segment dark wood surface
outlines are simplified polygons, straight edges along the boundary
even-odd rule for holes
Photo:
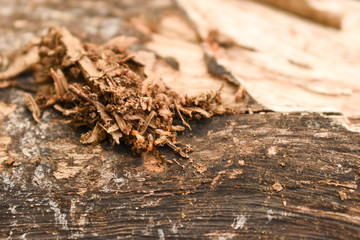
[[[105,239],[126,238],[193,239],[197,238],[210,239],[275,238],[355,239],[360,237],[359,179],[360,169],[359,154],[360,134],[350,132],[323,116],[311,113],[285,114],[280,113],[248,114],[216,117],[212,119],[191,123],[193,132],[187,132],[178,139],[182,142],[191,144],[195,150],[188,160],[179,158],[168,149],[161,149],[167,163],[164,172],[156,173],[144,165],[141,157],[133,156],[125,146],[111,147],[108,143],[87,146],[79,144],[79,138],[84,129],[74,129],[66,125],[63,118],[52,110],[45,112],[42,118],[43,125],[37,125],[21,102],[20,90],[1,90],[1,100],[19,102],[19,106],[2,125],[2,132],[12,137],[10,153],[21,165],[17,167],[8,167],[1,172],[0,191],[0,237],[14,239],[20,238],[31,239],[43,238],[50,239],[89,238]],[[341,200],[339,191],[346,194],[347,199]]]

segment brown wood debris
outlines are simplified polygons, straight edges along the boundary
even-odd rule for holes
[[[26,51],[21,55],[16,58],[12,65],[8,67],[6,71],[2,72],[0,72],[0,82],[1,84],[1,80],[5,80],[16,76],[25,71],[32,65],[38,62],[39,60],[38,48],[36,47],[32,47],[27,51]]]
[[[30,50],[24,55],[20,55],[9,69],[0,74],[3,78],[14,77],[35,64],[33,68],[35,77],[39,87],[35,101],[30,94],[25,94],[25,101],[35,120],[39,123],[40,112],[51,105],[66,116],[71,117],[71,123],[77,126],[87,126],[91,129],[81,137],[81,142],[87,144],[102,141],[107,135],[113,144],[126,143],[134,153],[141,153],[155,151],[156,146],[168,145],[172,149],[183,157],[189,157],[178,145],[176,138],[178,131],[184,131],[185,127],[176,124],[182,124],[190,128],[187,121],[191,119],[209,118],[215,114],[224,114],[224,108],[221,104],[220,91],[203,94],[197,97],[182,95],[168,89],[163,82],[160,76],[152,72],[145,72],[144,64],[136,61],[134,56],[127,53],[126,48],[137,40],[133,38],[118,37],[101,46],[88,43],[83,43],[64,28],[51,28],[46,36],[42,37],[39,43],[34,44]],[[18,68],[19,62],[24,63]],[[11,70],[16,67],[17,71]]]
[[[30,93],[25,93],[24,96],[24,100],[25,104],[28,108],[32,114],[32,115],[34,119],[37,123],[41,124],[41,120],[40,122],[39,118],[41,114],[40,110],[35,100]]]

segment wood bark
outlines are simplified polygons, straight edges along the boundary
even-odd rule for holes
[[[190,160],[180,159],[168,149],[160,149],[165,156],[166,167],[159,174],[146,164],[145,159],[135,156],[123,146],[112,147],[107,144],[82,146],[78,139],[83,131],[70,128],[57,120],[57,114],[51,111],[46,113],[46,119],[53,119],[38,126],[32,119],[30,114],[23,106],[9,116],[3,126],[3,131],[11,140],[7,151],[20,166],[8,166],[2,171],[0,186],[0,238],[39,238],[54,239],[85,238],[173,238],[188,239],[203,238],[207,239],[278,238],[355,239],[360,235],[359,183],[360,167],[359,161],[360,139],[358,134],[347,131],[324,116],[311,113],[284,114],[280,113],[249,114],[217,117],[199,122],[192,122],[192,134],[186,133],[179,141],[190,143],[195,150],[190,156]],[[19,128],[13,124],[20,119],[24,120]],[[7,95],[2,89],[2,96]]]

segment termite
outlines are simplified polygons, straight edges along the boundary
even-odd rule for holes
[[[171,127],[171,130],[176,131],[185,131],[185,127],[178,125],[174,126],[173,124]]]
[[[161,136],[167,136],[171,137],[171,132],[162,130],[163,129],[155,129],[155,133]]]
[[[161,145],[165,143],[166,141],[167,143],[168,138],[167,140],[167,136],[161,136],[154,141],[154,145]]]
[[[154,138],[152,134],[149,134],[148,137],[148,143],[149,141],[147,151],[149,152],[153,150],[154,140]]]
[[[131,135],[136,136],[137,139],[140,143],[144,143],[145,142],[145,138],[136,130],[132,130],[131,133]]]

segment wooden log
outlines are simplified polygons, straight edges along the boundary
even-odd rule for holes
[[[360,232],[359,204],[360,196],[358,189],[360,172],[359,155],[360,138],[358,134],[349,132],[326,117],[312,113],[292,114],[272,113],[225,116],[191,123],[193,131],[180,137],[179,141],[188,143],[195,149],[189,160],[181,159],[166,147],[160,150],[165,156],[163,172],[158,173],[141,158],[131,154],[130,150],[122,146],[112,147],[107,144],[97,145],[83,145],[78,142],[83,129],[75,130],[58,121],[56,112],[51,111],[44,114],[41,125],[37,125],[32,119],[30,113],[20,106],[2,126],[3,133],[11,138],[12,144],[8,146],[10,154],[21,164],[16,167],[8,166],[1,172],[0,189],[0,238],[44,238],[48,239],[127,238],[235,239],[244,238],[316,238],[323,239],[336,238],[353,239],[358,237]],[[8,93],[1,89],[1,98]]]

